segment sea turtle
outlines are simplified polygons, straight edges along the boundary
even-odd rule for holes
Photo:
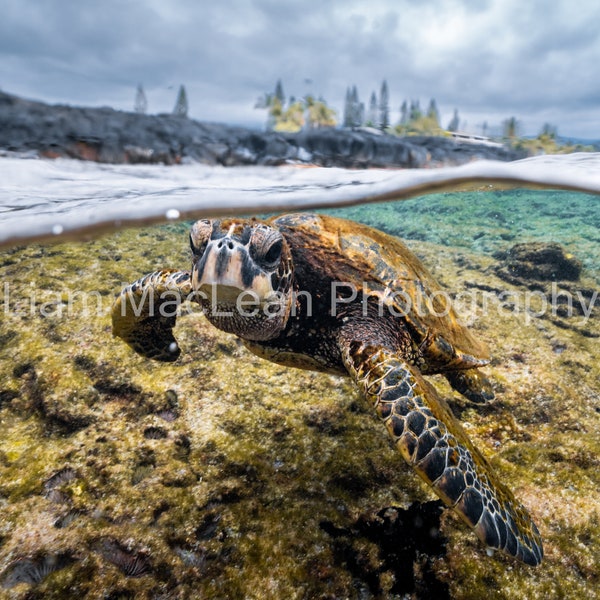
[[[279,216],[265,221],[254,219],[199,220],[191,228],[192,271],[162,270],[151,273],[120,291],[112,310],[113,332],[143,356],[164,361],[174,361],[181,353],[172,332],[176,318],[174,307],[187,298],[200,303],[208,320],[219,329],[237,335],[249,350],[261,357],[284,365],[348,375],[372,405],[404,459],[471,528],[489,549],[500,549],[532,566],[539,564],[543,554],[541,536],[526,510],[499,480],[485,458],[473,445],[447,405],[423,375],[442,373],[454,388],[473,401],[485,401],[494,396],[489,382],[478,368],[490,362],[487,350],[458,320],[446,296],[419,260],[396,238],[356,222],[322,215],[302,213]]]

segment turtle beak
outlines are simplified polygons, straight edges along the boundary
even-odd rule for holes
[[[210,298],[216,298],[218,303],[234,304],[243,292],[252,292],[259,301],[272,292],[271,284],[267,277],[256,268],[248,254],[248,249],[237,240],[230,236],[225,236],[215,240],[210,241],[202,257],[196,264],[192,281],[194,289],[203,294],[208,294]]]

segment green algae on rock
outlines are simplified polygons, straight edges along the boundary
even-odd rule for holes
[[[187,264],[186,225],[127,232],[88,243],[14,249],[2,256],[4,311],[1,324],[0,457],[0,584],[4,595],[15,598],[195,597],[292,598],[446,597],[459,599],[496,598],[600,597],[600,479],[598,467],[600,428],[598,339],[589,336],[600,329],[596,312],[584,323],[580,314],[549,319],[524,301],[523,289],[497,278],[493,253],[525,237],[525,226],[547,223],[547,240],[559,242],[583,262],[582,287],[598,289],[593,263],[600,247],[593,237],[577,238],[580,214],[571,205],[572,229],[551,219],[565,207],[563,202],[537,192],[530,194],[540,204],[503,225],[513,240],[494,239],[494,228],[479,215],[486,236],[474,240],[470,211],[453,198],[455,222],[447,226],[444,215],[419,214],[452,237],[410,242],[411,247],[446,288],[455,293],[463,315],[494,352],[491,368],[497,399],[490,405],[477,406],[461,401],[441,378],[436,384],[489,459],[533,513],[545,541],[545,558],[538,570],[523,567],[498,554],[491,558],[449,512],[442,513],[439,531],[430,495],[390,448],[376,420],[344,378],[281,368],[250,355],[232,338],[215,330],[192,308],[184,305],[176,333],[184,352],[177,363],[153,365],[111,340],[109,310],[116,287],[160,266]],[[10,580],[15,561],[49,561],[67,555],[71,560],[35,584]],[[145,572],[133,578],[104,556],[115,549],[148,562]],[[406,518],[435,529],[431,547],[398,524]],[[495,197],[497,207],[510,213],[513,196]],[[587,200],[579,205],[591,224],[598,214]],[[410,539],[423,542],[407,555],[405,546]],[[53,478],[66,469],[77,476],[63,480]],[[516,211],[528,205],[522,197],[514,199]],[[543,226],[530,231],[533,238],[543,238]],[[397,551],[392,544],[396,532],[403,538]],[[70,424],[81,413],[88,422]],[[395,559],[409,556],[410,568]],[[407,228],[419,226],[408,214]],[[473,300],[459,294],[471,289]]]

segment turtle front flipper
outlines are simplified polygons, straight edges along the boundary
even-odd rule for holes
[[[143,356],[161,361],[171,362],[177,359],[180,354],[180,349],[172,333],[176,320],[177,307],[187,298],[191,298],[192,292],[190,273],[185,271],[169,270],[162,270],[148,274],[123,289],[117,297],[112,308],[112,334],[121,338],[134,350]]]
[[[487,403],[494,399],[495,395],[490,381],[476,368],[471,369],[446,372],[444,374],[451,386],[469,400],[475,403]]]
[[[449,507],[455,510],[489,548],[500,549],[530,565],[539,565],[543,555],[541,536],[527,511],[504,485],[500,483],[486,459],[476,450],[445,402],[423,378],[417,369],[396,352],[372,344],[353,341],[342,343],[343,360],[349,372],[367,399],[371,402],[397,447],[405,459]]]

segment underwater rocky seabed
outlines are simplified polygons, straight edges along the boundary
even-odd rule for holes
[[[524,191],[433,195],[400,203],[356,207],[338,212],[402,236],[449,291],[473,291],[476,307],[460,298],[465,317],[492,349],[494,358],[487,371],[495,380],[496,400],[482,407],[462,399],[438,376],[434,382],[502,477],[533,514],[546,543],[543,565],[532,569],[498,553],[492,557],[459,519],[440,505],[388,442],[382,426],[346,379],[276,366],[253,356],[235,339],[212,328],[194,308],[179,318],[176,333],[184,354],[174,365],[144,360],[111,335],[108,309],[121,285],[160,267],[189,267],[187,226],[183,223],[123,232],[86,243],[18,248],[3,252],[0,261],[4,298],[0,336],[0,597],[26,600],[60,598],[436,598],[475,599],[600,598],[600,403],[599,374],[600,299],[590,317],[538,314],[534,299],[529,313],[521,302],[527,289],[500,279],[495,270],[505,250],[520,241],[558,241],[584,264],[581,282],[564,284],[572,289],[598,289],[600,256],[600,212],[597,197],[571,193]],[[504,290],[515,293],[503,306],[497,295]],[[487,293],[489,310],[483,315],[483,293]]]

